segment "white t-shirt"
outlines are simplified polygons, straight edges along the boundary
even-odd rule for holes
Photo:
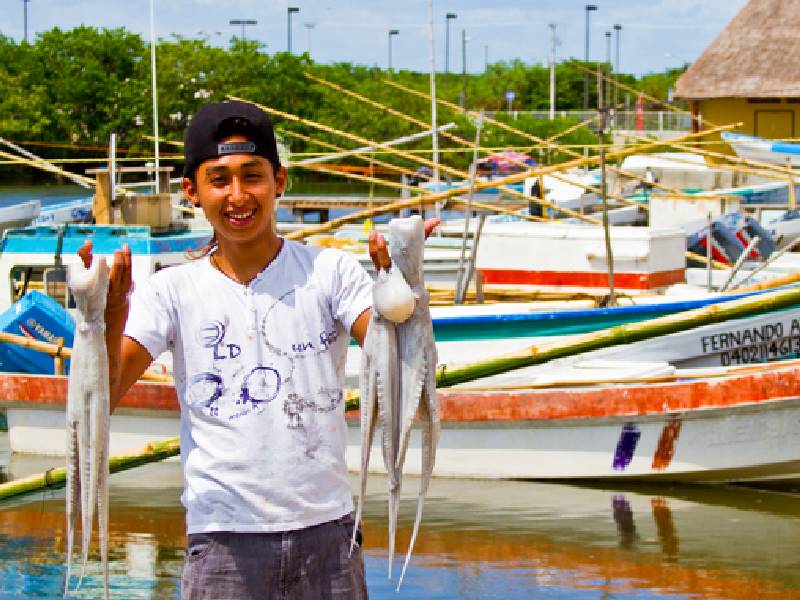
[[[342,383],[350,329],[359,315],[371,305],[372,280],[355,259],[338,250],[311,248],[285,239],[280,253],[248,286],[236,283],[217,270],[206,257],[160,271],[134,291],[125,334],[139,342],[154,358],[167,350],[173,351],[173,369],[181,410],[181,458],[186,486],[181,500],[187,509],[187,533],[222,531],[261,532],[294,530],[335,519],[353,510],[345,459],[346,437]]]

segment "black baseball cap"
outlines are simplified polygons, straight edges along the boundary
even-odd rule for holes
[[[267,113],[252,104],[239,101],[225,101],[206,105],[190,121],[186,134],[184,144],[185,163],[183,177],[192,177],[200,164],[206,160],[229,154],[247,153],[261,156],[270,161],[276,174],[280,166],[277,145],[272,123]],[[222,143],[222,140],[238,133],[248,139],[244,142]]]

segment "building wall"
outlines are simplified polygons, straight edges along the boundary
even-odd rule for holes
[[[704,129],[717,125],[741,122],[742,126],[734,131],[741,133],[773,139],[792,139],[800,134],[800,98],[724,98],[697,101],[697,110],[702,119],[699,128]],[[728,153],[733,153],[727,144],[714,145],[708,149]],[[719,134],[713,134],[707,140],[720,140]]]

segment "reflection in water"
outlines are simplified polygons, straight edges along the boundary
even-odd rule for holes
[[[412,564],[400,595],[394,593],[394,582],[386,581],[388,536],[385,509],[386,478],[370,476],[364,526],[368,583],[372,598],[466,599],[670,597],[735,598],[800,598],[800,504],[796,495],[739,489],[699,487],[636,487],[610,489],[527,482],[433,480]],[[183,510],[179,503],[181,479],[178,464],[166,462],[111,477],[111,584],[115,598],[177,598],[185,543]],[[5,505],[0,513],[0,592],[29,596],[57,596],[63,583],[64,537],[63,493],[49,492]],[[417,482],[408,477],[409,494],[402,499],[397,548],[404,550],[409,540],[416,500],[413,494]],[[96,551],[78,597],[96,597],[102,578]],[[11,472],[18,477],[21,464],[15,456]]]
[[[651,498],[652,515],[656,526],[659,540],[660,540],[662,552],[668,559],[675,559],[678,554],[678,539],[676,530],[673,521],[672,513],[666,498],[659,496],[655,496]]]

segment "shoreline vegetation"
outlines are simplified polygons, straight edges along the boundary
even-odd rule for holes
[[[93,165],[87,159],[105,159],[110,135],[116,132],[119,161],[152,159],[152,117],[149,43],[123,28],[101,29],[83,26],[70,30],[53,29],[38,34],[33,43],[17,42],[0,34],[0,136],[78,173]],[[263,43],[234,37],[226,48],[211,45],[208,38],[190,39],[174,36],[159,41],[157,48],[159,124],[163,160],[180,168],[179,162],[169,155],[179,155],[182,149],[168,141],[181,141],[189,118],[204,104],[234,95],[377,141],[418,133],[420,127],[369,106],[305,77],[306,72],[427,122],[430,117],[430,102],[394,89],[383,81],[389,78],[409,88],[427,92],[429,74],[345,63],[318,64],[307,54],[270,53]],[[483,74],[437,73],[437,95],[460,105],[465,97],[467,109],[495,111],[495,119],[513,122],[514,127],[545,139],[575,125],[571,118],[537,119],[525,113],[507,114],[506,90],[515,91],[512,111],[549,110],[549,67],[516,61],[490,63]],[[583,105],[584,62],[568,58],[556,66],[557,110],[579,110]],[[350,147],[354,145],[331,134],[304,131],[302,127],[276,119],[277,129],[311,135],[313,142],[283,135],[294,156],[308,157],[329,151],[325,144]],[[620,73],[620,82],[663,100],[682,69],[640,77]],[[497,128],[484,127],[481,145],[489,148],[530,147],[530,142]],[[0,160],[0,181],[50,181],[52,176]],[[456,122],[455,134],[471,142],[476,126],[461,112],[439,109],[439,123]],[[563,136],[560,144],[596,144],[597,136],[583,126]],[[457,152],[442,150],[441,161],[464,170],[471,159],[471,148]],[[533,152],[534,158],[545,165],[560,162],[567,157],[556,152]],[[404,146],[412,151],[430,151],[431,139],[422,139]],[[590,85],[590,106],[596,106],[596,85]],[[627,101],[632,107],[636,99],[628,95]],[[375,154],[375,159],[398,160]],[[598,64],[590,62],[589,69],[597,70]],[[627,94],[620,90],[620,104]],[[608,63],[598,66],[609,72]],[[314,179],[327,177],[313,173]]]

